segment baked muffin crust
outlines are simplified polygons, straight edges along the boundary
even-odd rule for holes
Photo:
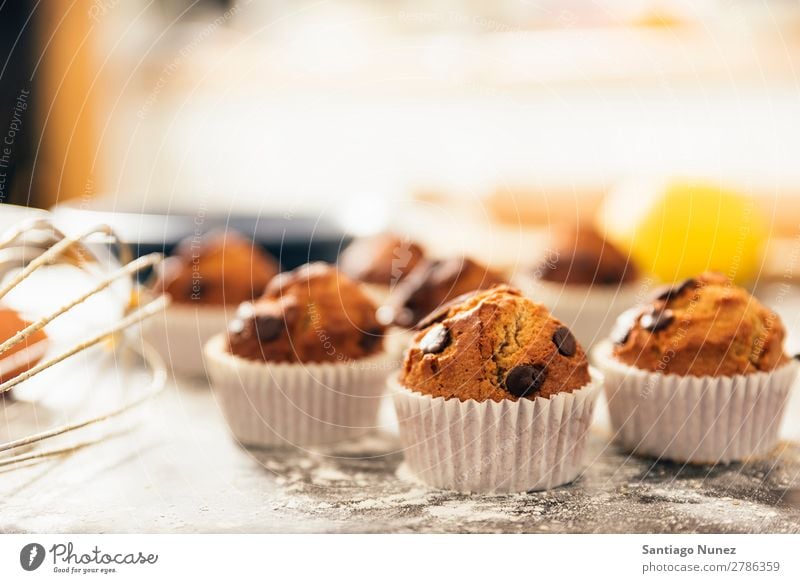
[[[673,286],[661,288],[652,297],[649,303],[625,313],[619,318],[613,339],[615,343],[613,353],[616,358],[629,365],[648,371],[691,376],[727,376],[772,370],[786,363],[788,358],[783,351],[785,330],[777,314],[765,307],[745,290],[732,284],[725,276],[714,273],[705,273]]]
[[[398,286],[381,312],[381,320],[385,323],[392,323],[398,326],[408,328],[414,327],[425,316],[460,295],[477,290],[486,289],[506,282],[502,276],[483,265],[468,258],[450,258],[452,259],[428,261],[422,263]]]
[[[412,241],[390,233],[384,233],[376,236],[354,240],[345,250],[339,260],[339,267],[342,272],[354,280],[377,285],[393,286],[407,277],[412,271],[423,259],[424,253],[421,247]]]
[[[385,329],[375,318],[376,306],[357,284],[331,266],[323,263],[313,263],[275,277],[268,285],[263,297],[252,303],[244,303],[228,327],[229,352],[243,358],[273,362],[332,362],[359,359],[379,353],[382,349]]]
[[[569,330],[560,322],[551,316],[545,307],[525,297],[517,290],[505,284],[488,290],[477,292],[435,314],[426,322],[427,326],[417,334],[407,354],[400,376],[401,384],[412,390],[435,397],[453,398],[479,401],[543,397],[548,398],[560,392],[571,392],[585,386],[590,379],[586,355]]]
[[[164,262],[153,288],[170,294],[174,303],[196,303],[210,305],[237,305],[261,295],[268,282],[279,272],[279,264],[259,247],[234,231],[213,231],[197,239],[189,238],[183,240],[176,249],[175,253]]]
[[[536,273],[541,280],[570,285],[616,285],[636,281],[639,272],[628,257],[606,240],[594,229],[588,226],[573,226],[562,230],[555,235],[553,248],[545,261],[536,268]]]

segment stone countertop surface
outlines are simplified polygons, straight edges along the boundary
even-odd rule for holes
[[[390,430],[339,446],[310,450],[249,450],[239,446],[230,436],[215,396],[205,381],[170,380],[164,392],[142,408],[110,423],[60,438],[60,447],[75,447],[71,454],[9,466],[0,464],[0,532],[89,533],[308,532],[576,532],[629,532],[800,533],[800,390],[795,386],[782,426],[783,441],[771,456],[745,463],[722,466],[687,466],[628,456],[611,443],[605,404],[601,398],[590,437],[587,469],[574,483],[550,491],[498,496],[471,495],[433,490],[412,481],[405,470],[397,438]],[[88,352],[26,381],[19,400],[0,399],[0,443],[44,429],[59,421],[75,420],[145,383],[146,374],[134,364]],[[780,303],[780,316],[788,328],[787,351],[796,353],[800,344],[800,294],[792,294]],[[391,428],[394,420],[388,399],[382,411],[382,426]]]
[[[100,443],[61,457],[19,467],[0,468],[0,532],[96,533],[299,532],[434,532],[439,533],[616,532],[800,533],[800,444],[785,440],[771,457],[749,463],[715,467],[678,465],[631,457],[609,443],[603,402],[598,403],[599,418],[590,438],[588,470],[574,483],[551,491],[497,496],[471,495],[431,490],[408,479],[396,438],[390,431],[331,448],[304,451],[246,450],[231,439],[212,391],[202,382],[174,382],[133,421],[118,426]],[[800,398],[795,390],[784,427],[797,426],[800,419]],[[391,423],[390,403],[381,414]],[[18,418],[23,403],[15,403]]]

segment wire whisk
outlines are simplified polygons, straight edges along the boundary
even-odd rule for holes
[[[58,318],[82,303],[112,286],[115,282],[129,278],[135,286],[139,272],[153,268],[163,261],[163,256],[156,252],[132,260],[130,249],[109,226],[100,225],[74,235],[66,235],[48,219],[36,219],[12,229],[0,237],[0,278],[7,278],[0,286],[0,301],[37,270],[55,264],[69,264],[96,275],[98,280],[90,289],[67,301],[53,312],[39,318],[0,343],[0,357]],[[14,454],[15,450],[39,444],[46,440],[114,418],[148,401],[163,390],[167,375],[163,360],[156,350],[143,343],[136,347],[131,344],[125,347],[140,354],[151,373],[150,382],[142,393],[100,413],[75,422],[64,424],[0,444],[0,467],[70,452],[92,444],[86,441],[69,447],[42,449]],[[13,377],[0,384],[0,396],[34,376],[89,348],[106,341],[116,341],[124,330],[163,310],[169,303],[169,296],[160,295],[142,304],[142,296],[134,291],[121,318],[109,326],[54,356],[41,361]],[[115,252],[121,266],[113,270],[109,269],[94,250],[97,245],[108,247]]]

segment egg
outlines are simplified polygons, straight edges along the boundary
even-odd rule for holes
[[[19,343],[0,355],[0,383],[5,382],[32,368],[40,361],[46,351],[48,338],[44,330],[38,330]],[[6,307],[0,307],[0,343],[3,343],[21,330],[29,326],[30,322],[26,321],[13,309]]]

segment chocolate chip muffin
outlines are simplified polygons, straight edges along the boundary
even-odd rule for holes
[[[480,401],[544,397],[548,398],[561,392],[571,392],[586,385],[590,379],[586,355],[568,328],[552,317],[545,307],[526,298],[516,289],[503,285],[489,290],[477,292],[459,302],[434,313],[422,323],[425,327],[416,337],[407,355],[400,377],[401,385],[429,396]]]
[[[351,243],[340,256],[339,267],[341,271],[352,279],[364,283],[391,287],[406,278],[424,258],[424,252],[419,245],[408,239],[389,233],[384,233],[371,237],[358,239]]]
[[[386,306],[382,308],[379,316],[382,322],[389,323],[405,328],[410,328],[416,325],[423,317],[449,301],[465,293],[489,288],[495,285],[506,283],[505,278],[481,264],[468,258],[451,258],[451,259],[428,261],[421,264],[402,282],[395,289]]]
[[[569,285],[590,286],[614,286],[635,281],[638,277],[638,271],[628,257],[606,240],[592,227],[584,225],[565,228],[555,235],[553,246],[546,259],[535,270],[536,275],[545,281]]]
[[[244,303],[224,334],[219,334],[208,341],[204,351],[211,381],[233,435],[242,443],[263,446],[294,446],[330,443],[353,438],[375,429],[386,376],[390,370],[383,347],[383,328],[375,318],[376,306],[358,285],[329,264],[313,263],[276,277],[269,284],[263,297],[252,303]]]
[[[277,262],[252,242],[232,231],[215,231],[198,238],[187,238],[179,244],[173,256],[165,261],[154,285],[154,290],[168,292],[175,303],[183,304],[220,305],[237,305],[261,295],[266,285],[280,271]]]
[[[379,353],[383,348],[384,327],[376,319],[376,307],[359,286],[332,266],[322,263],[313,263],[275,277],[268,285],[264,295],[255,302],[243,304],[228,327],[229,352],[242,358],[272,362],[333,362],[359,359]]]
[[[770,454],[778,442],[781,420],[799,364],[785,355],[782,346],[785,330],[776,315],[721,274],[706,273],[657,291],[646,305],[631,310],[620,317],[612,342],[598,345],[592,356],[606,378],[604,383],[612,429],[616,440],[623,448],[636,454],[688,463],[727,463]]]
[[[600,378],[592,378],[583,349],[570,332],[543,307],[505,284],[490,289],[474,292],[435,311],[419,323],[422,329],[417,335],[397,379],[390,379],[399,428],[399,435],[408,468],[418,479],[434,487],[470,492],[500,493],[548,489],[573,481],[585,466],[584,453]]]
[[[613,337],[615,343],[613,354],[619,361],[647,371],[697,376],[726,376],[771,371],[786,363],[788,359],[783,350],[785,329],[776,314],[764,306],[743,289],[732,284],[725,276],[714,273],[705,273],[697,277],[658,290],[647,304],[623,315]]]
[[[589,347],[606,338],[610,332],[617,317],[640,299],[639,272],[623,253],[615,248],[593,229],[584,225],[562,228],[556,231],[551,248],[535,268],[519,271],[514,277],[513,283],[534,300],[543,303],[554,316],[566,324],[584,346]]]

